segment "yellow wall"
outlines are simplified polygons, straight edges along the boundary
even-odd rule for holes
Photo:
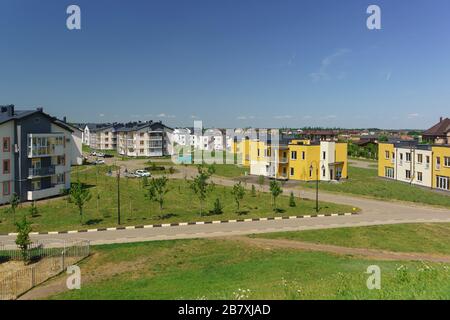
[[[238,154],[241,158],[239,159],[237,164],[240,165],[246,166],[250,166],[250,141],[249,139],[245,139],[236,142],[232,142],[232,150],[234,154]]]
[[[348,150],[347,152],[348,144],[346,143],[336,143],[336,148],[335,161],[338,162],[343,162],[342,173],[342,178],[347,179],[348,177]]]
[[[293,145],[289,145],[289,170],[288,168],[289,179],[306,181],[317,180],[317,175],[316,166],[320,166],[320,145]],[[297,154],[297,159],[293,160],[291,157],[291,152],[296,150]],[[313,166],[313,172],[311,177],[309,176],[311,163]],[[290,174],[290,168],[294,168],[294,174],[292,177]],[[302,152],[305,152],[305,160],[302,159]]]
[[[432,147],[433,157],[433,167],[432,184],[433,188],[436,188],[436,177],[439,176],[450,177],[450,167],[445,167],[444,157],[450,157],[450,147],[446,146],[434,146]],[[440,168],[441,169],[437,170],[436,165],[436,161],[437,157],[440,157]]]
[[[389,167],[394,168],[394,164],[391,162],[392,158],[392,154],[394,153],[394,145],[390,143],[379,143],[378,148],[378,176],[383,177],[385,176],[385,167]],[[389,153],[389,159],[386,159],[386,155],[385,154],[387,150]]]

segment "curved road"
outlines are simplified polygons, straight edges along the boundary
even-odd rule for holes
[[[283,231],[289,231],[313,229],[389,224],[433,222],[450,222],[450,210],[401,202],[391,202],[320,191],[320,201],[334,202],[354,206],[362,209],[361,214],[349,216],[337,216],[279,220],[259,221],[232,223],[195,225],[119,230],[71,234],[45,235],[37,235],[31,237],[34,239],[51,241],[51,239],[83,239],[90,240],[92,244],[101,244],[159,240],[217,237]],[[315,190],[299,190],[295,188],[284,187],[284,193],[288,194],[292,191],[296,196],[304,198],[315,199]],[[189,167],[183,167],[182,171],[173,176],[180,178],[192,176],[195,172],[195,168]],[[230,179],[214,177],[213,181],[217,184],[226,185],[232,185],[236,182]],[[16,238],[11,236],[0,236],[0,242]],[[251,184],[246,184],[249,189]],[[266,192],[268,187],[264,186]]]

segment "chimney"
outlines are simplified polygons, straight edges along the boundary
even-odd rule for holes
[[[43,108],[42,107],[38,107],[36,110],[40,112],[43,112]]]
[[[443,119],[443,118],[441,115],[440,120],[441,123]]]
[[[14,105],[9,105],[5,106],[2,106],[1,109],[1,113],[5,113],[8,115],[6,116],[12,117],[14,114]]]
[[[66,123],[67,123],[67,119],[65,115],[63,118],[63,122]]]

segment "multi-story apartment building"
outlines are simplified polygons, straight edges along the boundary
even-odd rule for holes
[[[94,127],[89,128],[89,145],[91,149],[98,150],[117,150],[118,145],[117,142],[117,134],[119,128],[123,127],[123,125],[115,123],[113,124],[99,124]]]
[[[379,143],[378,175],[385,178],[436,189],[446,190],[450,190],[450,146],[445,145],[439,146],[435,145],[419,144],[415,141],[396,141],[394,142]]]
[[[72,129],[63,122],[51,117],[43,112],[42,107],[35,110],[20,111],[16,110],[13,105],[0,107],[0,138],[2,142],[0,153],[0,204],[8,203],[14,193],[18,195],[21,201],[35,200],[58,195],[61,191],[70,187],[70,169],[72,150],[71,141]]]
[[[172,153],[172,129],[159,122],[154,122],[150,121],[146,122],[129,123],[117,129],[117,136],[118,142],[117,149],[119,154],[132,157],[147,157],[171,155]]]
[[[333,181],[347,178],[347,144],[330,141],[288,140],[281,140],[274,144],[270,141],[249,140],[249,152],[250,174],[255,175],[261,175],[276,179],[310,181]]]

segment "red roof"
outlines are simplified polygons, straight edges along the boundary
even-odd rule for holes
[[[448,118],[444,119],[443,119],[438,123],[423,133],[423,136],[446,136],[447,134],[450,130],[450,119]]]

